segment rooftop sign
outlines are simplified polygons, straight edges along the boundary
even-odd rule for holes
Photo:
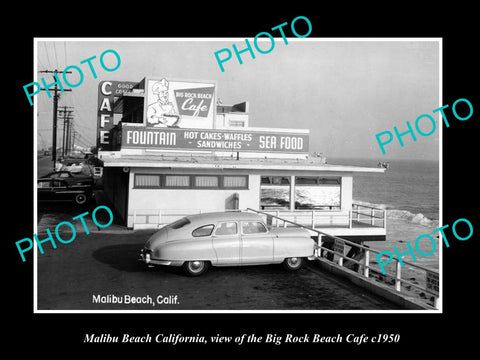
[[[145,124],[148,127],[159,128],[213,128],[215,113],[215,83],[182,81],[170,80],[166,78],[146,78],[144,83],[145,89],[145,100],[144,104]]]
[[[137,83],[129,81],[103,81],[99,83],[98,92],[98,102],[97,125],[97,149],[106,150],[112,150],[112,140],[110,137],[110,130],[116,125],[114,122],[114,112],[113,107],[115,99],[119,97],[126,92],[130,92]]]
[[[121,148],[141,148],[199,150],[211,151],[256,152],[308,153],[309,139],[309,134],[304,133],[233,130],[181,129],[177,128],[150,128],[127,126],[122,127]]]

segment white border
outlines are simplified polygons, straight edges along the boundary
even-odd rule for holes
[[[218,314],[232,313],[237,314],[247,313],[258,314],[298,314],[339,313],[396,313],[405,314],[409,313],[420,314],[426,313],[433,314],[443,314],[443,252],[442,239],[439,239],[439,273],[440,291],[438,301],[439,309],[435,310],[38,310],[38,296],[37,292],[38,280],[37,246],[33,246],[33,294],[33,312],[41,314],[52,313],[56,314],[77,313],[81,314],[88,313],[109,313],[170,314]],[[34,58],[33,75],[33,81],[37,82],[38,71],[37,64],[38,58],[37,47],[39,41],[92,41],[127,42],[131,41],[140,42],[184,42],[193,41],[197,42],[206,41],[211,42],[220,41],[245,41],[245,38],[234,37],[220,38],[177,38],[173,37],[167,38],[88,38],[74,37],[70,38],[61,37],[57,38],[33,38],[33,54]],[[341,38],[293,38],[287,37],[288,42],[302,41],[307,42],[399,42],[405,41],[416,42],[438,42],[439,46],[439,108],[443,103],[443,38],[439,37],[425,38]],[[34,113],[33,117],[34,129],[34,147],[33,151],[34,161],[34,181],[33,185],[34,201],[34,234],[37,234],[37,169],[37,132],[37,101],[33,103]],[[443,149],[443,127],[440,120],[439,123],[439,225],[443,226]],[[269,41],[271,39],[259,38],[258,41]],[[281,37],[274,41],[284,41]]]

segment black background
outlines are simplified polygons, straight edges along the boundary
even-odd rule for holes
[[[254,350],[266,350],[276,356],[292,351],[301,356],[320,355],[333,352],[340,356],[348,353],[387,357],[391,354],[409,356],[438,354],[447,349],[466,351],[474,346],[476,340],[474,316],[478,310],[476,295],[479,222],[476,210],[478,195],[476,132],[480,109],[475,81],[479,79],[476,67],[478,63],[477,39],[473,31],[476,26],[473,6],[457,2],[420,9],[417,3],[385,3],[381,7],[359,3],[353,6],[342,2],[338,8],[326,7],[320,3],[316,7],[286,4],[269,5],[262,9],[257,5],[203,2],[181,3],[167,7],[161,3],[140,4],[119,2],[101,6],[74,2],[70,9],[61,4],[45,4],[12,11],[12,21],[2,23],[4,45],[2,69],[8,80],[3,86],[3,137],[4,141],[3,206],[3,276],[5,286],[2,292],[4,317],[4,344],[19,354],[26,354],[31,348],[38,357],[44,354],[54,358],[84,354],[122,355],[131,350],[138,356],[159,356],[178,355],[180,351],[207,352],[214,355],[224,350],[237,353]],[[314,27],[310,37],[443,37],[443,104],[452,105],[458,98],[466,98],[473,104],[474,114],[468,121],[456,121],[448,108],[450,128],[443,128],[443,224],[451,224],[459,218],[468,218],[474,226],[474,235],[467,241],[450,241],[450,248],[444,248],[443,269],[443,314],[163,314],[33,314],[33,263],[31,255],[22,264],[14,242],[33,235],[33,138],[33,109],[26,100],[22,86],[33,81],[33,37],[234,37],[249,38],[300,15],[308,17]],[[254,333],[258,336],[313,333],[329,335],[356,333],[373,336],[379,333],[400,334],[399,344],[338,345],[332,344],[280,345],[259,344],[241,345],[208,345],[118,344],[83,344],[85,333],[109,333],[118,337],[127,332],[133,335],[168,333],[235,336]]]

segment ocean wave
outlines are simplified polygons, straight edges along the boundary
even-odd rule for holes
[[[426,226],[438,226],[439,222],[437,221],[439,220],[431,219],[427,217],[421,213],[414,214],[406,210],[401,210],[391,209],[387,211],[387,219],[403,219],[415,224],[418,224]]]
[[[438,226],[439,222],[438,220],[429,218],[421,213],[413,213],[407,210],[403,210],[392,208],[385,204],[377,204],[364,201],[360,201],[354,200],[354,203],[361,205],[368,206],[381,209],[386,210],[387,214],[387,219],[396,219],[405,220],[410,222],[416,224],[427,226]]]

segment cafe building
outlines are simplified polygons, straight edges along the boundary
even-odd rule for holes
[[[139,82],[104,81],[99,84],[98,97],[97,147],[99,156],[104,163],[103,178],[104,191],[119,218],[128,229],[158,228],[185,215],[206,212],[250,209],[264,212],[359,242],[385,239],[386,230],[385,213],[380,209],[363,207],[352,202],[353,182],[356,174],[373,172],[381,174],[386,169],[327,164],[323,156],[309,154],[309,129],[259,128],[250,123],[248,101],[230,105],[222,104],[217,95],[217,87],[214,81],[184,80],[160,77],[143,79]]]

